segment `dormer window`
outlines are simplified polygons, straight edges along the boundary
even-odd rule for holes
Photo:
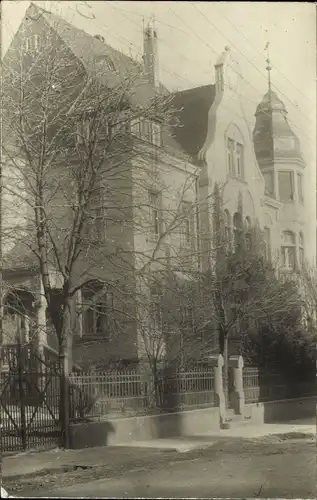
[[[159,123],[150,121],[150,120],[142,118],[136,118],[131,121],[130,130],[131,134],[143,140],[151,143],[156,146],[161,146],[162,139],[161,136],[161,126]]]
[[[38,52],[40,48],[40,36],[36,34],[30,36],[25,39],[25,50],[27,53],[34,52]]]
[[[113,137],[117,136],[121,134],[125,131],[126,127],[126,123],[121,121],[122,122],[113,123],[111,126],[111,133],[112,137]]]
[[[153,122],[152,125],[152,143],[156,146],[161,146],[161,125],[158,123]]]
[[[131,127],[130,125],[131,134],[132,134],[140,138],[141,138],[141,122],[139,118],[138,118],[131,120]]]

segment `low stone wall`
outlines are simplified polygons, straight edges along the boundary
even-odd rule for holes
[[[147,441],[152,439],[176,437],[215,432],[220,431],[220,412],[219,408],[212,407],[210,408],[156,415],[133,417],[96,422],[71,424],[70,429],[70,447],[74,449],[80,449],[88,447],[114,445],[126,443],[133,441]],[[244,415],[250,418],[250,425],[281,421],[287,421],[316,416],[316,397],[306,397],[304,398],[249,404],[244,406]]]
[[[135,441],[149,440],[153,439],[174,437],[214,431],[217,432],[220,428],[220,416],[218,408],[212,407],[210,408],[156,415],[125,418],[96,422],[71,424],[70,429],[70,447],[74,449],[79,449],[87,447],[114,445]]]
[[[314,417],[316,414],[316,397],[302,397],[304,398],[291,399],[257,403],[245,405],[244,415],[249,418],[253,424],[260,424],[281,421],[287,421],[305,418]]]

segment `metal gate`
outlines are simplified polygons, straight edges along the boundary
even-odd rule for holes
[[[7,362],[6,370],[0,374],[1,447],[2,452],[25,450],[39,447],[49,448],[59,445],[61,432],[59,420],[59,371],[57,366],[46,362],[36,352],[33,345],[11,347]]]

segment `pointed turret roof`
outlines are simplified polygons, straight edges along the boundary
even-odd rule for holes
[[[283,102],[274,91],[269,90],[263,97],[261,101],[258,105],[255,113],[256,121],[253,133],[254,147],[257,158],[260,164],[267,160],[274,161],[274,160],[297,159],[302,160],[302,157],[299,139],[293,131],[287,119],[287,109]]]

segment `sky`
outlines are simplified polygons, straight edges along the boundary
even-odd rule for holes
[[[142,25],[154,17],[157,30],[161,81],[170,90],[184,89],[214,82],[213,65],[227,44],[240,63],[245,80],[250,84],[247,98],[249,119],[253,124],[255,107],[267,90],[267,79],[264,47],[269,40],[273,88],[284,102],[289,112],[289,119],[294,131],[300,138],[305,159],[314,166],[311,170],[312,178],[316,177],[316,10],[314,3],[298,2],[223,2],[97,1],[74,1],[70,2],[36,1],[34,3],[60,15],[73,24],[93,35],[102,34],[106,43],[141,61],[143,46]],[[13,33],[17,30],[30,1],[4,0],[2,4],[2,48],[6,51]]]

